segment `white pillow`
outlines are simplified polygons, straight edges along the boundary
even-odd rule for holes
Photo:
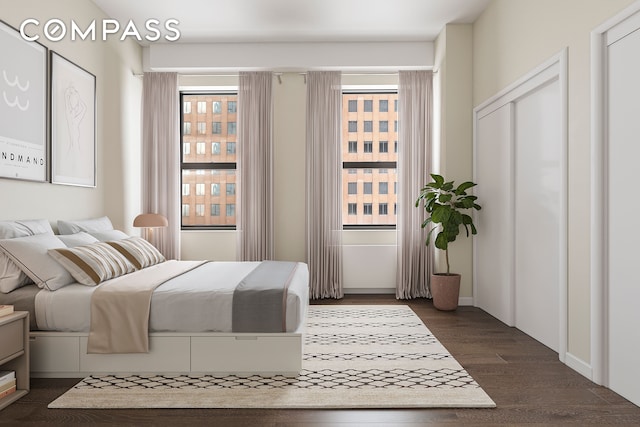
[[[123,232],[119,230],[106,230],[108,231],[94,232],[90,232],[89,234],[98,240],[102,242],[117,240],[125,239],[131,237]]]
[[[60,220],[57,221],[58,229],[58,233],[62,235],[70,234],[74,234],[82,231],[87,232],[97,232],[109,230],[113,230],[113,226],[110,220],[106,215],[104,217],[70,221]]]
[[[5,221],[0,221],[0,239],[6,239],[30,236],[30,235],[45,234],[53,234],[53,231],[49,222],[45,219],[39,219],[37,220],[27,220]]]
[[[37,220],[0,221],[0,239],[6,239],[24,237],[39,234],[54,234],[48,219],[40,219]],[[0,251],[0,292],[4,293],[8,293],[25,285],[32,283],[32,281],[7,255]]]
[[[31,278],[38,287],[47,289],[53,291],[67,285],[75,282],[72,276],[61,265],[48,255],[48,250],[56,248],[64,248],[65,246],[63,242],[53,234],[41,234],[32,236],[10,239],[0,240],[0,249],[24,272]]]
[[[85,245],[95,243],[99,241],[99,240],[88,233],[84,232],[74,233],[76,234],[62,235],[56,236],[68,247],[73,247]]]
[[[75,247],[76,248],[59,248],[48,250],[49,255],[58,262],[80,283],[87,286],[94,286],[104,281],[133,272],[135,268],[127,258],[107,243],[101,242],[93,244]]]

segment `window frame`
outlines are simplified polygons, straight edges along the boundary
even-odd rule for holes
[[[342,161],[342,170],[355,169],[395,169],[397,174],[397,161]],[[391,87],[388,86],[383,88],[363,86],[359,87],[349,86],[343,86],[342,90],[342,94],[365,94],[363,95],[389,93],[398,94],[398,89],[395,85]],[[342,224],[343,230],[396,230],[397,224]],[[393,102],[393,112],[390,103],[387,103],[387,113],[397,112],[398,99]],[[387,139],[387,152],[384,154],[392,154],[389,148],[389,139]],[[380,209],[371,202],[371,210],[373,215],[373,209]],[[391,215],[389,208],[390,202],[387,202],[387,215]],[[394,147],[395,149],[393,154],[397,154],[397,142]],[[387,194],[390,194],[389,190],[391,186],[388,184]],[[373,119],[366,118],[371,121],[373,132]],[[386,131],[391,133],[391,128]],[[377,107],[374,102],[374,110]],[[395,124],[397,127],[397,118]]]
[[[182,201],[183,173],[186,171],[212,171],[216,170],[231,171],[238,173],[237,160],[233,162],[213,161],[215,162],[185,162],[183,148],[180,151],[180,181],[181,231],[216,230],[236,230],[238,225],[228,225],[224,224],[210,225],[187,225],[183,224],[184,213],[185,205]],[[238,95],[238,88],[219,90],[220,89],[192,90],[185,88],[181,88],[179,94],[179,105],[183,107],[180,110],[180,123],[184,123],[184,114],[193,114],[194,109],[191,107],[191,113],[184,112],[184,96],[203,95]],[[184,137],[185,133],[181,131],[179,144],[181,148],[184,147]],[[213,115],[214,108],[213,104],[211,106]],[[235,214],[236,208],[235,203],[233,209]],[[190,205],[186,204],[187,212]],[[205,193],[208,191],[205,185]],[[212,124],[212,134],[214,134]],[[236,102],[236,111],[237,109],[237,100]],[[207,216],[205,208],[205,217]],[[222,213],[222,209],[220,209],[220,214]],[[211,211],[208,215],[211,216]]]

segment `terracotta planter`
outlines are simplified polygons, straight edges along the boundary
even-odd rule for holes
[[[431,274],[431,291],[433,299],[433,306],[439,310],[446,311],[455,311],[458,305],[461,274],[452,274],[448,275],[444,274]]]

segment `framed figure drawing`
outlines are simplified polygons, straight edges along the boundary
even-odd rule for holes
[[[76,65],[60,55],[52,51],[51,56],[51,177],[53,183],[79,186],[96,187],[96,79],[94,75]]]
[[[0,178],[10,178],[44,182],[47,178],[47,50],[42,44],[22,39],[19,32],[0,20]]]

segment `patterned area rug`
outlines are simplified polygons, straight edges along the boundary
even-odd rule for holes
[[[295,377],[265,376],[156,375],[104,375],[87,377],[52,403],[48,408],[421,408],[444,407],[496,407],[494,402],[440,343],[408,306],[316,306],[310,306],[307,322],[302,373]]]

